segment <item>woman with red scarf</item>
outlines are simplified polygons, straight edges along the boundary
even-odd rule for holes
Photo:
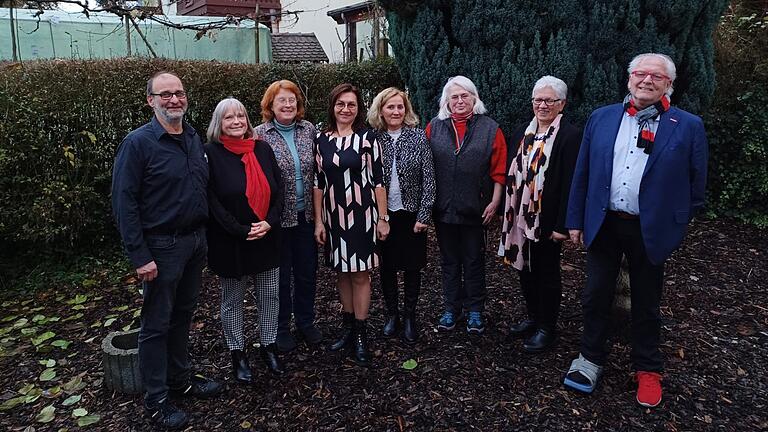
[[[429,139],[433,155],[436,186],[436,196],[433,214],[440,252],[445,309],[438,323],[438,331],[452,331],[465,311],[467,318],[467,333],[482,334],[485,329],[482,314],[486,298],[485,270],[486,226],[492,221],[502,200],[503,186],[505,182],[506,144],[498,123],[486,115],[487,110],[479,97],[475,84],[463,75],[449,78],[443,89],[438,116],[431,120],[425,132]]]
[[[285,371],[277,354],[275,341],[277,332],[279,305],[279,238],[282,188],[280,171],[270,145],[256,138],[245,108],[241,102],[232,97],[221,101],[215,109],[207,133],[208,142],[205,147],[209,165],[210,177],[208,189],[210,216],[208,226],[208,266],[221,280],[221,318],[226,342],[231,354],[235,379],[243,383],[252,383],[253,377],[248,362],[243,331],[244,299],[249,276],[253,281],[259,299],[261,356],[272,373],[281,374]]]

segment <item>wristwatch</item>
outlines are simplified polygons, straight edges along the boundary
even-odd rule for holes
[[[384,221],[388,223],[390,219],[390,216],[387,214],[383,214],[385,215],[380,215],[378,219]]]

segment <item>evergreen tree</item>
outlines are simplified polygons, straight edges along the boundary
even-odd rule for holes
[[[517,1],[495,0],[378,0],[388,13],[390,39],[403,77],[407,84],[417,110],[426,121],[436,114],[441,89],[448,77],[461,74],[474,81],[493,118],[500,122],[505,131],[531,118],[530,95],[535,80],[544,75],[554,75],[564,80],[569,86],[567,113],[573,121],[581,124],[595,107],[621,100],[627,92],[627,64],[634,55],[645,52],[658,52],[670,55],[677,65],[677,77],[672,102],[696,114],[703,111],[713,95],[715,86],[712,32],[728,0],[681,0],[677,1],[639,0],[523,0]]]

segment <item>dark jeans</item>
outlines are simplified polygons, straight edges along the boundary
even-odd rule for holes
[[[443,290],[446,310],[458,315],[464,310],[482,312],[487,295],[485,276],[485,227],[481,225],[467,225],[443,223],[439,222],[434,225],[441,255],[442,279]]]
[[[518,272],[520,279],[521,290],[525,300],[529,317],[535,322],[537,327],[553,331],[556,330],[556,325],[559,312],[562,291],[560,261],[561,244],[546,238],[536,242],[529,242],[531,249],[531,269],[525,269]]]
[[[631,334],[632,342],[631,359],[634,370],[660,372],[663,367],[663,359],[659,349],[661,324],[660,305],[663,283],[664,265],[654,265],[648,260],[642,237],[639,220],[625,220],[609,213],[596,237],[587,252],[587,283],[582,295],[583,319],[584,332],[582,338],[581,353],[590,361],[599,365],[604,365],[610,348],[607,342],[610,331],[610,319],[617,277],[619,272],[622,255],[626,255],[628,261],[631,293]]]
[[[141,313],[141,327],[138,340],[139,360],[145,392],[145,403],[154,404],[166,397],[169,386],[181,386],[189,380],[191,367],[188,352],[189,329],[197,302],[207,250],[205,231],[201,228],[194,233],[183,235],[146,235],[145,239],[158,269],[157,277],[152,281],[143,284],[143,303]]]
[[[278,332],[290,332],[290,324],[291,314],[294,315],[297,328],[302,329],[313,325],[315,316],[316,273],[318,265],[317,250],[317,244],[314,238],[314,223],[306,220],[304,211],[299,211],[298,216],[298,226],[282,228],[279,290],[280,302],[278,321]],[[293,290],[290,288],[293,275]]]

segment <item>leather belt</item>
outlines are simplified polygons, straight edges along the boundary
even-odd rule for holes
[[[639,216],[625,212],[620,211],[616,211],[610,210],[608,213],[621,219],[628,220],[639,220]]]

